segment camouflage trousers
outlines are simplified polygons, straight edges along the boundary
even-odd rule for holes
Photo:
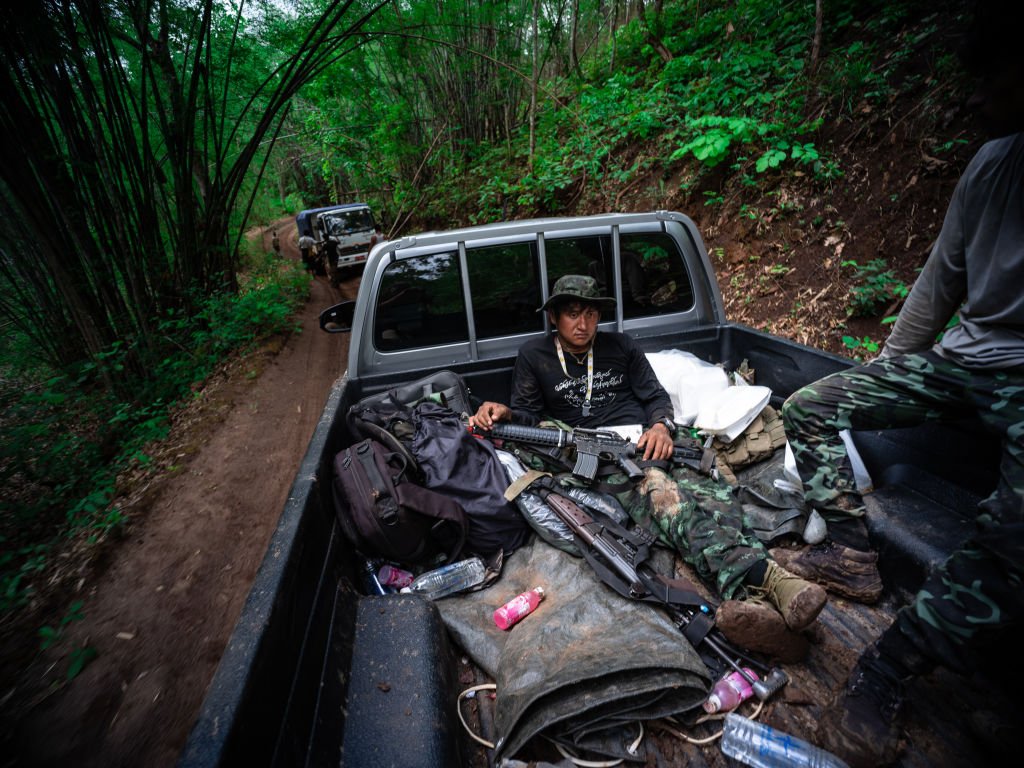
[[[703,581],[714,584],[721,598],[728,599],[742,593],[743,578],[751,567],[767,557],[764,545],[751,534],[745,533],[742,508],[733,495],[729,486],[706,477],[686,467],[675,467],[670,474],[654,467],[647,467],[644,478],[631,490],[618,494],[619,501],[637,524],[657,535],[660,541],[676,550],[685,562],[692,566]]]
[[[783,406],[785,428],[810,505],[818,508],[831,527],[864,513],[847,452],[838,432],[844,429],[884,429],[975,416],[1003,441],[997,488],[978,506],[976,533],[928,579],[911,604],[900,611],[894,629],[907,637],[926,659],[960,670],[968,670],[971,640],[1024,619],[1024,591],[1020,590],[1024,561],[1024,370],[984,371],[966,369],[930,351],[880,360],[826,377],[794,393]]]

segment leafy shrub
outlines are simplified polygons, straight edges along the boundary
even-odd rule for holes
[[[852,268],[857,285],[850,289],[850,303],[848,314],[852,316],[871,316],[898,299],[906,297],[909,292],[908,286],[897,278],[888,268],[884,259],[879,258],[862,265],[852,260],[843,261],[840,265]]]
[[[121,524],[121,513],[112,506],[117,475],[130,465],[149,463],[143,446],[167,435],[169,411],[173,404],[190,395],[192,385],[203,380],[227,354],[250,347],[256,340],[289,328],[288,316],[307,293],[309,278],[297,263],[269,256],[252,271],[240,294],[220,294],[205,298],[195,316],[171,313],[154,321],[166,345],[145,357],[153,362],[136,377],[131,400],[117,398],[99,384],[107,371],[123,369],[135,342],[120,341],[93,360],[63,374],[24,367],[6,347],[0,366],[0,481],[5,489],[0,514],[0,615],[27,603],[31,582],[45,571],[49,558],[61,540],[86,530],[93,540]]]

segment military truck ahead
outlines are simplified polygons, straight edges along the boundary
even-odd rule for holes
[[[460,726],[458,692],[480,677],[449,636],[436,605],[414,595],[369,596],[364,588],[364,562],[339,530],[332,486],[332,458],[355,441],[344,415],[358,401],[446,368],[461,374],[475,399],[508,402],[515,354],[524,341],[551,331],[541,307],[559,275],[592,274],[618,305],[599,327],[629,333],[645,351],[684,350],[731,371],[746,363],[777,405],[802,385],[847,366],[850,361],[727,321],[711,263],[694,223],[681,213],[658,212],[512,222],[413,236],[375,246],[370,253],[356,300],[325,310],[320,322],[325,329],[351,333],[347,373],[334,385],[259,572],[180,762],[189,768],[236,765],[481,766],[492,756]],[[997,450],[972,422],[950,426],[852,434],[874,484],[868,519],[886,590],[880,604],[862,607],[833,597],[812,632],[808,660],[785,668],[792,682],[767,705],[760,718],[792,735],[813,742],[823,708],[846,678],[861,650],[878,635],[931,569],[970,533],[975,503],[994,487]],[[941,671],[919,681],[910,692],[902,766],[967,766],[985,763],[985,743],[976,730],[1019,721],[1020,711],[990,673],[970,682]],[[675,739],[670,726],[646,730],[647,765],[721,766],[727,764],[716,744],[700,746]],[[484,701],[479,703],[478,731],[494,725]],[[560,759],[542,743],[523,757]],[[989,672],[1018,663],[993,653]]]
[[[307,266],[314,269],[319,274],[326,274],[335,286],[349,273],[361,268],[365,263],[371,247],[377,240],[375,219],[369,206],[364,203],[348,203],[301,211],[296,217],[300,251]]]
[[[361,203],[354,203],[321,213],[318,219],[319,246],[326,272],[332,284],[336,285],[349,273],[364,266],[372,244],[375,239],[375,220],[369,207]]]

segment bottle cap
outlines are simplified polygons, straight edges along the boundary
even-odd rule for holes
[[[398,591],[402,594],[408,594],[412,593],[412,590],[408,587],[403,587]]]
[[[703,708],[707,713],[712,714],[717,713],[721,708],[721,701],[717,694],[711,693],[703,705]]]
[[[545,596],[545,591],[543,587],[539,586],[534,588],[534,591],[542,598],[546,597]]]

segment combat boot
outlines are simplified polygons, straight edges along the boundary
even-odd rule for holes
[[[794,631],[804,630],[815,620],[827,602],[827,596],[824,589],[791,573],[775,562],[768,560],[763,582],[760,586],[747,586],[747,592],[752,598],[765,600],[775,607],[783,617],[787,626]]]
[[[898,755],[900,747],[898,718],[902,710],[904,681],[909,677],[900,674],[895,665],[889,664],[872,649],[859,659],[844,689],[826,712],[819,729],[820,741],[824,747],[846,762],[852,768],[874,768],[892,763]]]
[[[718,608],[715,615],[715,625],[732,644],[745,650],[763,654],[781,663],[796,663],[806,659],[811,644],[804,634],[790,630],[777,608],[765,600],[748,598],[741,600],[726,600]]]
[[[800,550],[776,549],[770,551],[774,559],[792,573],[822,585],[828,590],[853,601],[868,604],[876,602],[881,595],[883,587],[877,564],[877,553],[852,549],[827,540],[822,544]]]

